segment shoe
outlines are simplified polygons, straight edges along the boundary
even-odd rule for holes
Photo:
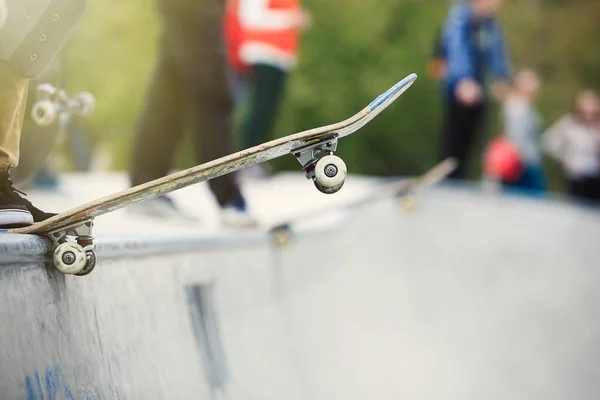
[[[234,228],[248,228],[257,226],[258,222],[248,213],[246,203],[244,199],[242,197],[224,206],[221,213],[221,220],[223,225]]]
[[[128,211],[139,214],[156,218],[167,219],[175,219],[196,222],[199,220],[194,216],[185,213],[178,208],[172,198],[166,195],[163,195],[140,203],[134,204],[128,207]]]
[[[0,228],[12,228],[28,226],[34,223],[43,221],[57,214],[43,212],[34,206],[27,200],[20,195],[26,195],[13,187],[13,183],[8,172],[8,171],[0,172]]]

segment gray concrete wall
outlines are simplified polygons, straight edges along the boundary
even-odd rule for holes
[[[29,237],[2,237],[0,244],[0,342],[1,350],[0,399],[200,399],[219,398],[250,399],[537,399],[597,399],[600,386],[599,248],[600,216],[596,213],[559,204],[512,198],[496,198],[455,189],[441,188],[422,194],[415,213],[403,213],[391,199],[362,208],[336,230],[301,235],[290,249],[273,249],[266,238],[253,235],[205,239],[191,237],[120,242],[117,237],[99,241],[99,264],[95,272],[84,278],[65,276],[43,265],[44,243]]]

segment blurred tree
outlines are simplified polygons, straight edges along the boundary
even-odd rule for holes
[[[300,63],[287,88],[287,96],[273,138],[340,120],[356,112],[395,82],[414,71],[421,76],[406,94],[359,133],[343,141],[339,151],[348,164],[350,173],[386,175],[412,174],[421,172],[435,162],[440,118],[440,96],[438,83],[427,77],[426,68],[431,56],[436,32],[446,15],[450,0],[381,0],[377,1],[351,0],[305,0],[305,5],[313,12],[314,26],[303,39]],[[69,77],[72,90],[91,90],[97,98],[98,108],[93,117],[94,132],[102,132],[101,140],[110,141],[114,150],[115,168],[125,168],[128,162],[130,139],[141,105],[154,58],[158,25],[154,8],[145,0],[90,0],[86,16],[72,43],[69,54]],[[540,71],[544,84],[540,107],[548,124],[567,111],[577,90],[583,87],[600,88],[600,49],[597,43],[600,32],[600,0],[505,0],[505,7],[501,16],[516,68],[532,66]],[[296,161],[290,156],[273,163],[280,169],[297,169]],[[560,177],[552,164],[552,188],[560,188]],[[191,166],[191,158],[184,151],[179,167]],[[475,159],[472,166],[473,176],[477,176],[479,159]]]

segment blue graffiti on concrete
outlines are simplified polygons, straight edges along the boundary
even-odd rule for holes
[[[46,369],[43,378],[37,370],[32,376],[26,376],[25,380],[26,396],[26,400],[76,400],[62,373],[60,366],[55,365]],[[101,400],[100,394],[97,392],[93,394],[87,393],[81,400]]]

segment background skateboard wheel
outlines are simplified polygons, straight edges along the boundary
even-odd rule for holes
[[[342,159],[333,155],[327,155],[318,160],[315,166],[315,185],[321,192],[329,194],[339,191],[343,185],[346,177],[347,171],[346,165]]]
[[[51,124],[55,119],[57,115],[57,111],[54,103],[49,100],[43,100],[35,103],[32,108],[31,114],[32,118],[36,124],[43,127]]]
[[[94,112],[95,108],[95,98],[91,93],[87,92],[80,92],[74,96],[73,100],[77,105],[75,109],[75,115],[82,117],[86,117],[90,115]]]
[[[86,266],[87,260],[86,253],[80,245],[74,243],[66,242],[61,244],[55,249],[53,257],[55,266],[58,270],[66,274],[79,274]]]
[[[40,100],[51,100],[57,95],[58,91],[52,84],[48,83],[42,83],[37,85],[36,90],[37,99]]]
[[[79,276],[83,276],[87,275],[93,271],[95,267],[96,263],[96,256],[93,250],[88,250],[85,252],[86,256],[86,263],[82,271],[74,275]]]
[[[399,198],[400,205],[404,211],[409,212],[411,212],[415,210],[416,206],[416,200],[414,196],[412,195],[405,195]]]
[[[287,226],[278,227],[272,230],[271,235],[273,243],[278,247],[286,247],[290,245],[292,241],[292,233],[290,227],[286,225]]]

